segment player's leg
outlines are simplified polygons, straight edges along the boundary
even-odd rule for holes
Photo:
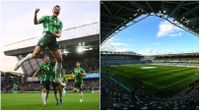
[[[52,84],[53,86],[54,94],[56,101],[56,105],[58,105],[58,102],[57,91],[56,83],[53,82]]]
[[[47,93],[46,88],[42,88],[42,98],[43,104],[45,107],[47,103],[46,100]]]
[[[76,82],[74,82],[74,85],[73,92],[78,92],[78,83]]]
[[[17,71],[19,67],[26,61],[31,59],[35,57],[40,53],[41,49],[41,47],[40,46],[36,46],[33,52],[34,53],[31,53],[27,55],[25,56],[27,57],[25,57],[19,61],[16,65],[14,70],[16,71],[16,69]]]
[[[80,102],[83,102],[83,95],[82,84],[81,84],[79,88],[80,98]]]
[[[42,81],[42,87],[43,87],[42,91],[42,95],[43,105],[46,106],[47,104],[47,95],[49,88],[49,82],[47,81]]]
[[[66,95],[67,92],[66,91],[65,87],[62,87],[62,95]]]
[[[65,86],[66,84],[62,82],[62,78],[60,78],[61,76],[62,60],[63,62],[61,50],[59,49],[58,48],[55,52],[54,50],[54,54],[56,58],[55,71],[55,75],[56,83],[57,81],[60,85]]]
[[[48,98],[50,86],[50,81],[47,81],[46,86],[47,84],[46,89],[47,96],[46,94],[46,101]]]
[[[60,99],[60,104],[64,103],[63,102],[62,97],[62,88],[63,90],[62,86],[58,86]]]
[[[49,94],[49,90],[47,90],[47,94],[46,99],[47,101]]]

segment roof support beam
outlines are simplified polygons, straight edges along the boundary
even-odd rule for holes
[[[115,26],[119,26],[117,24],[111,23],[101,22],[101,24],[110,25]]]
[[[154,13],[154,11],[152,7],[151,6],[147,0],[146,3],[152,12]]]
[[[108,17],[111,19],[113,19],[125,21],[126,19],[120,17],[112,16],[107,15],[102,13],[101,16]]]
[[[113,2],[106,2],[109,4],[113,5],[117,7],[122,8],[129,11],[133,12],[137,12],[135,9],[126,7],[121,5],[119,5]]]
[[[147,8],[139,4],[140,3],[130,1],[129,3],[134,6],[138,8],[141,8],[144,12],[148,13]]]
[[[175,12],[177,12],[177,10],[179,10],[184,3],[184,1],[181,1],[174,9],[170,14],[172,16],[174,16]]]
[[[198,11],[196,10],[200,7],[198,6],[195,7],[182,14],[182,16],[184,16],[188,14],[192,14],[193,16],[193,12]]]

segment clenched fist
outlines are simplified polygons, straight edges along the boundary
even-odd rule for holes
[[[36,8],[35,11],[35,13],[38,13],[40,9],[38,8]]]

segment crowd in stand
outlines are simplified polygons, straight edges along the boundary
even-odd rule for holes
[[[97,59],[93,57],[94,58],[90,57],[92,58],[85,58],[81,60],[79,60],[81,63],[81,67],[83,67],[86,71],[87,72],[92,72],[90,73],[95,72],[99,72],[99,68]],[[75,67],[76,60],[68,60],[65,62],[63,62],[63,68],[64,68],[66,73],[72,73],[73,72],[73,68]]]
[[[198,64],[199,63],[199,59],[196,55],[195,57],[155,57],[152,62],[157,62],[172,63],[174,62],[179,63],[185,63],[194,64]]]
[[[18,92],[31,91],[40,91],[41,89],[41,87],[40,82],[28,82],[30,83],[26,82],[22,83],[21,78],[20,76],[15,76],[7,74],[6,76],[1,76],[1,92],[12,92],[12,90],[14,83],[18,85]],[[88,90],[90,91],[95,90],[99,90],[99,80],[98,78],[96,79],[84,79],[83,90]],[[67,85],[66,90],[70,91],[73,90],[74,86],[74,82],[75,81],[71,80],[66,83]],[[51,86],[51,90],[53,89]]]
[[[1,92],[11,92],[13,87],[13,85],[14,83],[18,85],[19,86],[18,88],[19,92],[28,91],[37,91],[41,90],[41,86],[39,82],[33,82],[31,83],[26,81],[24,77],[20,76],[13,75],[8,73],[4,74],[1,74]],[[84,79],[84,83],[83,88],[85,90],[98,90],[99,88],[99,79]],[[89,65],[85,63],[82,63],[81,66],[82,67],[86,70],[86,73],[94,73],[99,72],[98,66],[99,65],[95,63],[97,62],[93,62],[89,61],[91,62]],[[75,62],[73,61],[74,62],[69,61],[66,65],[64,62],[63,66],[66,71],[66,74],[71,74],[73,71],[74,65],[75,67]],[[72,90],[74,85],[74,81],[72,80],[67,82],[67,90]],[[23,83],[22,81],[23,78]]]
[[[165,99],[152,99],[148,97],[143,96],[139,94],[134,90],[127,90],[124,86],[105,75],[103,74],[102,73],[101,81],[102,85],[101,83],[101,91],[102,109],[140,109],[144,110],[149,109],[153,110],[166,109],[176,110],[179,109],[186,109],[184,110],[191,109],[198,109],[198,103],[196,100],[199,98],[194,98],[190,100],[189,99],[179,98],[174,97]],[[198,87],[198,84],[194,84],[197,85]]]

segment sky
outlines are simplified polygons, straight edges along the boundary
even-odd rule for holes
[[[99,22],[99,2],[97,1],[89,1],[83,0],[85,1],[77,0],[73,1],[53,0],[32,0],[28,1],[22,0],[0,0],[0,58],[1,62],[0,66],[0,70],[4,69],[5,70],[9,70],[14,69],[14,67],[17,62],[17,57],[5,56],[3,52],[6,49],[4,45],[34,37],[38,37],[38,40],[42,33],[43,29],[42,25],[34,25],[33,22],[34,12],[35,8],[39,8],[40,10],[38,14],[38,18],[39,18],[45,15],[51,15],[53,6],[57,5],[57,4],[61,6],[61,11],[59,16],[58,17],[63,23],[63,29],[79,26],[95,22]],[[20,68],[19,72],[22,72]]]
[[[118,51],[132,51],[140,54],[147,55],[152,55],[161,54],[172,53],[193,52],[198,52],[199,48],[199,38],[190,33],[175,26],[165,20],[155,16],[150,16],[135,24],[130,26],[123,30],[119,32],[115,35],[109,39],[101,46],[101,50]]]
[[[39,8],[40,10],[38,14],[38,18],[39,18],[45,15],[51,15],[53,6],[57,5],[57,4],[61,6],[61,12],[59,16],[58,16],[61,20],[63,23],[63,29],[90,23],[95,22],[99,22],[99,3],[96,1],[57,1],[43,1],[45,0],[26,1],[20,0],[22,1],[8,1],[4,0],[2,1],[1,2],[1,31],[0,35],[1,39],[0,48],[1,48],[0,55],[2,55],[2,50],[4,47],[4,45],[18,41],[34,37],[38,37],[41,36],[43,29],[42,25],[34,25],[33,22],[34,12],[35,8]]]

